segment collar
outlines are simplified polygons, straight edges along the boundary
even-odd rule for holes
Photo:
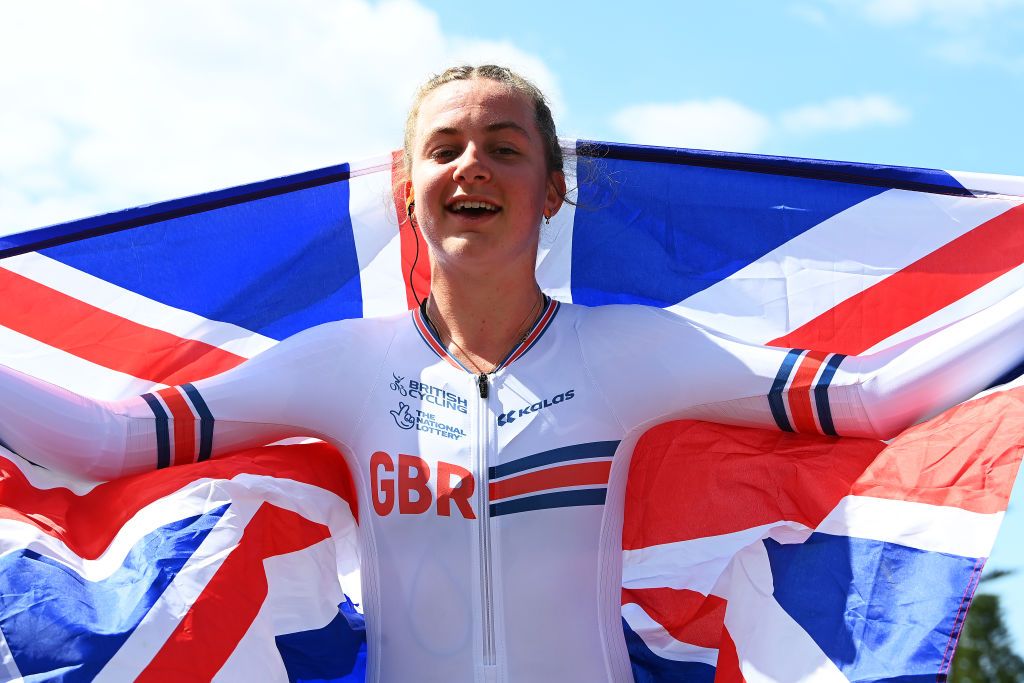
[[[538,316],[521,342],[514,347],[509,353],[489,374],[493,373],[512,364],[535,346],[543,334],[550,326],[561,303],[544,294],[544,303]],[[477,374],[467,368],[456,358],[448,352],[437,331],[429,321],[425,311],[426,299],[420,305],[411,312],[414,325],[421,338],[436,355],[450,364],[471,374]]]

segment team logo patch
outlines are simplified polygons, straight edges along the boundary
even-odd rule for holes
[[[575,393],[575,389],[570,389],[553,397],[535,403],[519,409],[515,409],[499,414],[497,418],[497,422],[499,426],[504,426],[512,423],[518,418],[547,409],[574,398]]]
[[[468,414],[468,401],[456,394],[434,386],[411,379],[406,382],[406,378],[393,373],[393,381],[389,384],[389,388],[401,396],[431,404],[438,407],[453,410],[463,414]]]
[[[391,410],[390,413],[398,427],[404,430],[410,430],[415,429],[419,431],[438,435],[450,439],[456,440],[465,436],[464,430],[455,426],[439,422],[434,414],[416,409],[411,409],[408,403],[400,401],[397,409]]]

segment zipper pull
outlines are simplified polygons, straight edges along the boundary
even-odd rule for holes
[[[488,398],[489,388],[487,376],[485,373],[481,373],[477,378],[477,382],[480,396],[483,400]]]

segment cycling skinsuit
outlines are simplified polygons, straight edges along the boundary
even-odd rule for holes
[[[871,356],[848,357],[750,345],[720,335],[658,309],[635,306],[581,307],[549,300],[533,329],[496,370],[480,379],[451,357],[419,310],[387,318],[328,323],[300,333],[229,373],[114,404],[87,400],[7,370],[0,372],[0,395],[25,397],[18,401],[0,401],[0,437],[28,457],[61,468],[110,477],[301,435],[327,440],[343,451],[358,486],[364,607],[367,622],[371,681],[632,681],[619,610],[622,507],[631,446],[647,428],[672,418],[695,418],[738,424],[856,435],[888,435],[937,407],[960,400],[1001,373],[1020,345],[1020,320],[981,334],[982,324],[955,325],[929,338]],[[944,368],[954,353],[958,375],[974,373],[976,386],[953,390]],[[86,454],[70,462],[67,453]]]

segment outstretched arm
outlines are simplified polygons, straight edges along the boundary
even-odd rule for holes
[[[349,323],[331,323],[300,333],[228,372],[191,384],[165,388],[118,402],[89,399],[0,365],[0,441],[22,456],[45,467],[70,472],[94,479],[105,479],[166,466],[203,460],[217,454],[296,436],[313,436],[337,442],[356,421],[361,392],[345,391],[374,365],[363,357],[358,364],[341,362],[352,344]]]
[[[946,327],[874,354],[857,356],[763,346],[746,343],[656,309],[640,307],[610,307],[589,317],[580,335],[588,365],[601,382],[623,424],[628,428],[671,418],[693,418],[747,426],[774,427],[790,431],[888,438],[922,419],[970,397],[1024,359],[1024,291],[1019,291],[994,305]]]

